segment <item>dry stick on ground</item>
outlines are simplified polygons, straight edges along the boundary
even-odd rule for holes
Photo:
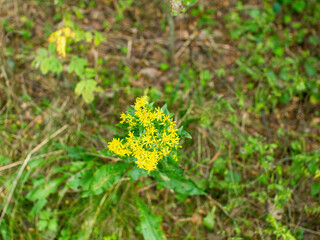
[[[20,161],[19,161],[3,166],[0,167],[0,174],[1,176],[1,172],[5,170],[10,169],[19,165],[21,165],[24,161],[22,160]],[[40,155],[35,158],[32,158],[28,161],[31,161],[39,158],[43,158],[54,154],[58,154],[63,153],[64,150],[58,150],[58,151],[46,154],[44,154]]]
[[[194,32],[193,32],[191,36],[189,38],[178,51],[175,56],[177,58],[181,57],[180,56],[187,48],[197,36],[199,33],[200,32],[196,31]]]
[[[17,176],[14,181],[3,208],[0,219],[0,225],[5,215],[6,211],[8,207],[14,192],[14,191],[21,176],[23,171],[27,165],[32,155],[39,150],[43,146],[51,139],[55,137],[65,130],[65,129],[69,126],[65,125],[43,141],[29,152],[29,153],[23,162],[23,164],[20,169]]]
[[[0,172],[1,172],[8,169],[12,168],[19,165],[23,163],[23,161],[20,161],[16,162],[9,164],[5,166],[0,167]]]
[[[314,235],[320,236],[320,232],[315,231],[310,229],[304,228],[304,227],[293,224],[289,224],[289,226],[294,228],[304,230],[302,231],[308,232]]]

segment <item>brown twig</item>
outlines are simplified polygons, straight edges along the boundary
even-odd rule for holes
[[[149,190],[149,189],[154,187],[157,185],[155,184],[151,184],[149,185],[144,187],[138,190],[138,193],[140,193],[144,191]]]
[[[12,168],[19,165],[23,163],[22,159],[21,161],[19,161],[9,164],[5,166],[0,167],[0,172],[1,172],[8,169]]]
[[[293,224],[289,224],[289,226],[294,228],[298,228],[306,232],[308,232],[314,235],[320,236],[320,232],[319,232],[309,229]]]
[[[178,58],[186,49],[196,37],[199,33],[200,32],[197,31],[193,32],[189,39],[186,41],[178,51],[176,54],[176,58]]]
[[[219,149],[217,152],[212,158],[209,162],[211,164],[212,163],[220,156],[221,152]]]
[[[5,170],[15,167],[23,163],[23,160],[19,161],[0,167],[0,173]],[[43,154],[36,157],[37,158],[30,159],[30,161],[33,160],[46,157],[54,154],[59,154],[63,152],[63,150],[59,150],[51,153],[45,154]]]

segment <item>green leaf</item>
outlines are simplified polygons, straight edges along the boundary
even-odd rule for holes
[[[96,76],[97,72],[97,69],[95,68],[85,68],[84,71],[84,79],[92,79]]]
[[[163,71],[167,70],[167,69],[171,66],[165,63],[161,63],[160,65],[160,69]]]
[[[184,131],[182,131],[180,136],[182,137],[180,138],[187,138],[192,139],[192,137],[188,132],[183,130]]]
[[[167,104],[164,104],[162,108],[161,108],[165,115],[168,115],[169,113],[169,112],[167,108]]]
[[[33,201],[39,200],[47,197],[51,194],[57,191],[58,188],[61,183],[64,182],[65,178],[56,178],[52,180],[49,183],[41,185],[41,187],[39,188],[37,188],[27,194],[27,196],[26,196],[28,200]]]
[[[178,175],[165,172],[159,172],[161,173],[155,172],[157,173],[153,173],[153,175],[162,186],[166,188],[171,189],[175,191],[184,195],[190,196],[193,195],[204,195],[205,193],[204,191],[197,187],[193,181],[186,179],[183,177],[178,176]]]
[[[202,87],[205,87],[208,81],[209,82],[211,80],[212,76],[210,72],[206,70],[205,70],[201,72],[200,75],[200,83]]]
[[[96,92],[102,92],[103,90],[101,87],[97,86],[97,82],[93,80],[81,80],[77,85],[75,89],[75,94],[79,96],[82,95],[83,98],[86,103],[90,103],[94,100],[94,96],[93,93]]]
[[[62,72],[63,68],[63,67],[60,61],[55,56],[51,56],[47,58],[44,58],[40,65],[40,70],[42,74],[47,74],[50,70],[53,73],[60,74]]]
[[[187,9],[198,2],[198,0],[172,0],[170,1],[171,5],[171,13],[175,16],[180,15],[178,14],[182,13],[186,12]]]
[[[273,10],[275,14],[276,12],[276,14],[280,13],[282,9],[282,5],[277,2],[276,1],[273,5]]]
[[[181,138],[187,138],[192,139],[192,137],[188,132],[183,130],[183,126],[181,126],[178,130],[178,134],[180,137]]]
[[[130,170],[128,174],[133,181],[137,180],[140,176],[142,176],[147,177],[148,175],[146,170],[139,168],[135,166],[132,170]]]
[[[229,170],[226,175],[226,180],[229,182],[239,183],[241,180],[241,178],[236,172]]]
[[[37,50],[37,57],[33,60],[32,65],[33,66],[36,68],[39,68],[42,62],[47,58],[48,58],[48,51],[45,49],[41,48]]]
[[[83,189],[81,190],[88,190],[90,186],[92,178],[92,171],[91,169],[87,169],[83,171],[81,171],[75,174],[68,180],[67,185],[70,188],[76,190],[80,187]]]
[[[88,31],[84,33],[86,42],[90,43],[91,41],[92,43],[93,37],[92,32]]]
[[[11,235],[8,227],[5,222],[6,221],[2,221],[0,224],[0,231],[1,235],[4,240],[11,240],[12,238],[10,237]]]
[[[54,54],[56,54],[57,53],[56,48],[56,42],[50,42],[48,45],[48,49],[49,53]]]
[[[29,214],[33,217],[35,217],[36,213],[40,212],[46,204],[47,202],[48,201],[44,198],[42,198],[38,200],[34,205],[32,209]]]
[[[276,47],[275,47],[273,51],[273,52],[276,56],[281,57],[284,55],[284,48],[280,46]]]
[[[70,147],[64,144],[62,144],[58,146],[60,146],[66,151],[67,151],[69,157],[76,159],[80,159],[85,161],[89,161],[95,158],[94,156],[90,155],[90,153],[84,148],[80,146]]]
[[[44,220],[39,220],[37,224],[38,229],[39,231],[43,231],[47,228],[48,224],[48,221]]]
[[[105,38],[102,33],[98,32],[99,31],[94,31],[94,45],[96,46],[100,45],[100,44],[104,39],[105,41]]]
[[[83,76],[85,67],[86,65],[87,67],[88,63],[86,59],[75,56],[74,56],[71,61],[68,68],[68,72],[70,73],[75,72],[79,77]]]
[[[137,206],[140,213],[139,212],[140,223],[139,228],[140,226],[140,231],[142,234],[145,240],[159,240],[166,239],[166,238],[161,228],[161,218],[153,213],[151,211],[138,197],[137,199]]]
[[[320,191],[320,183],[318,182],[313,182],[312,186],[311,187],[311,193],[313,196],[317,195]]]
[[[58,223],[56,218],[51,219],[48,223],[48,229],[54,232],[57,232],[58,228]]]
[[[306,72],[309,77],[315,77],[317,74],[317,65],[318,61],[317,58],[315,58],[311,57],[313,58],[309,58],[305,61],[304,66]]]
[[[294,10],[301,13],[304,9],[306,4],[304,0],[297,0],[293,2],[292,7]]]
[[[41,73],[45,75],[46,74],[49,72],[50,66],[50,62],[49,58],[45,58],[45,60],[44,58],[40,65],[40,69]]]
[[[49,220],[52,214],[52,212],[48,211],[41,211],[39,215],[40,219],[45,220]]]
[[[208,213],[206,217],[203,219],[203,223],[208,229],[212,231],[215,223],[215,215],[216,207],[214,206],[210,212],[211,213]]]
[[[258,9],[252,9],[249,14],[250,14],[250,16],[254,19],[258,19],[256,18],[261,17],[261,11]]]
[[[292,98],[292,97],[289,91],[284,91],[281,96],[279,100],[280,100],[281,103],[285,104],[289,102]]]
[[[184,0],[182,1],[183,5],[190,7],[191,6],[192,6],[198,2],[198,0]]]
[[[125,163],[118,163],[116,164],[111,164],[105,165],[101,167],[95,172],[90,185],[89,192],[84,194],[84,196],[93,195],[97,195],[112,187],[113,184],[119,180],[130,165],[131,164]]]
[[[275,86],[277,83],[277,77],[275,73],[271,70],[269,70],[269,69],[265,71],[266,76],[268,81],[271,86]]]
[[[8,164],[10,161],[10,159],[2,155],[0,155],[0,164],[3,165]]]
[[[294,151],[298,152],[302,152],[302,146],[299,141],[293,141],[292,143],[291,141],[291,146]]]

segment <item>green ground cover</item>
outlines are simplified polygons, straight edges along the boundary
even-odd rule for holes
[[[57,239],[61,240],[88,239],[116,240],[125,239],[320,239],[320,62],[320,0],[313,0],[212,1],[206,0],[194,1],[184,13],[171,15],[166,1],[68,0],[16,0],[12,1],[0,0],[0,239]],[[125,136],[126,132],[119,124],[121,113],[143,95],[157,107],[165,106],[162,111],[175,122],[182,148],[166,147],[166,151],[176,150],[178,161],[173,160],[175,155],[167,153],[152,172],[138,168],[132,155],[121,158],[107,148],[112,139]],[[162,138],[166,129],[157,121],[158,136]],[[134,130],[143,136],[148,131],[142,126]],[[69,27],[71,32],[55,32]]]

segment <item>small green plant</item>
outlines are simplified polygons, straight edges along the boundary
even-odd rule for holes
[[[68,66],[66,73],[73,74],[80,80],[75,87],[75,94],[82,97],[86,103],[91,103],[94,99],[94,93],[102,92],[102,88],[98,86],[96,79],[97,72],[96,68],[90,67],[88,61],[77,54],[75,55],[67,56],[67,52],[72,50],[71,46],[75,43],[85,42],[90,43],[95,46],[98,46],[104,38],[101,33],[94,31],[85,31],[72,27],[64,27],[51,34],[48,40],[49,44],[47,49],[38,49],[37,56],[32,63],[35,68],[40,69],[41,73],[45,75],[50,73],[59,77],[65,70],[64,66]],[[69,25],[73,25],[71,22]]]
[[[119,21],[123,19],[124,18],[124,14],[125,10],[129,8],[131,5],[132,7],[132,5],[134,1],[132,0],[125,0],[123,1],[116,1],[116,10],[117,14],[116,17],[116,21]]]
[[[273,4],[266,1],[263,10],[244,7],[242,3],[238,2],[236,10],[225,16],[226,21],[232,38],[238,41],[238,46],[243,52],[242,56],[237,60],[238,68],[233,71],[241,75],[248,76],[247,86],[251,88],[256,87],[254,106],[254,110],[258,113],[263,111],[267,112],[274,108],[280,104],[287,104],[295,97],[302,99],[306,98],[314,104],[318,103],[320,98],[317,65],[317,61],[315,55],[308,50],[291,53],[290,48],[296,44],[302,44],[307,41],[315,47],[319,44],[318,38],[306,30],[301,22],[294,22],[291,17],[304,11],[310,11],[310,16],[303,18],[303,22],[308,24],[313,27],[317,27],[312,18],[318,16],[318,11],[313,11],[310,9],[319,9],[320,5],[315,1],[311,1],[306,4],[305,1],[278,1]],[[277,28],[275,23],[279,23],[286,27],[283,29]],[[278,18],[283,14],[284,18]]]
[[[170,0],[171,6],[171,10],[173,15],[180,15],[178,14],[186,12],[187,9],[192,6],[198,2],[198,0]]]
[[[276,240],[281,240],[279,239],[288,240],[296,240],[296,239],[290,232],[286,226],[284,226],[279,222],[275,219],[275,217],[269,214],[266,219],[270,224],[271,225],[270,228],[266,229],[266,232],[269,234],[274,235]]]
[[[316,0],[279,0],[249,1],[171,0],[174,16],[189,9],[189,14],[179,17],[173,21],[167,1],[102,0],[53,1],[26,1],[21,9],[14,1],[6,1],[0,23],[4,34],[0,33],[0,201],[5,202],[4,214],[0,224],[0,239],[39,239],[78,240],[101,239],[105,240],[136,239],[289,239],[317,238],[320,209],[320,152],[318,148],[320,124],[318,105],[320,101],[319,38],[320,1]],[[104,94],[105,101],[99,101],[83,108],[65,101],[64,96],[75,92],[80,101],[93,102],[97,92],[103,91],[101,87],[108,88],[108,94]],[[172,66],[166,51],[168,34],[176,46],[171,49],[178,54]],[[104,37],[101,32],[83,29],[99,29],[110,36],[110,42],[101,48],[97,47]],[[36,76],[28,69],[30,57],[35,51],[33,65],[42,76]],[[140,97],[126,111],[122,106],[143,93],[151,98]],[[142,74],[144,68],[158,68],[153,74]],[[17,169],[28,155],[28,164],[20,169],[17,179]],[[43,33],[45,37],[40,49],[35,50],[35,44],[41,43]],[[194,139],[183,138],[190,136],[182,129],[188,129]],[[28,7],[37,11],[25,11]],[[15,178],[17,185],[11,185]]]
[[[61,199],[67,191],[76,191],[80,195],[78,201],[87,202],[86,198],[96,197],[103,194],[109,194],[116,199],[118,191],[113,190],[119,188],[126,174],[132,182],[138,183],[140,178],[152,178],[158,189],[165,188],[173,190],[177,199],[181,200],[194,195],[204,195],[204,191],[185,175],[183,169],[179,168],[178,164],[180,140],[186,137],[191,138],[189,134],[181,128],[175,129],[175,123],[172,119],[173,115],[167,110],[166,105],[161,108],[155,108],[153,103],[148,103],[147,97],[137,98],[134,106],[121,115],[121,123],[117,125],[123,130],[123,134],[116,136],[108,145],[109,149],[102,151],[87,152],[82,147],[72,148],[62,145],[61,147],[66,150],[69,156],[76,160],[55,169],[51,176],[40,175],[32,181],[32,187],[26,197],[34,205],[30,215],[30,219],[40,215],[39,230],[44,232],[57,231],[56,215],[47,208],[50,199]],[[136,202],[139,213],[140,225],[137,230],[147,239],[165,239],[161,226],[161,219],[153,213],[138,197]],[[83,226],[86,231],[79,233],[85,235],[84,239],[90,239],[92,228],[87,227],[96,221],[97,217],[87,218]],[[116,160],[106,164],[98,161],[95,156]],[[62,230],[63,235],[62,239],[72,239]],[[62,189],[58,191],[63,182],[67,182]]]

